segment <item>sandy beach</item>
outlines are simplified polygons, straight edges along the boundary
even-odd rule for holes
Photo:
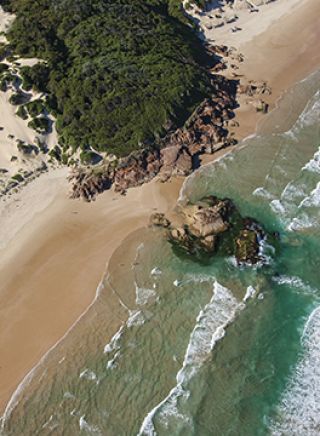
[[[0,413],[4,409],[13,392],[24,377],[37,363],[42,356],[56,343],[87,308],[94,298],[97,287],[105,271],[113,252],[130,233],[146,225],[153,211],[166,212],[174,209],[184,179],[175,179],[163,184],[155,180],[138,188],[130,189],[125,197],[109,191],[99,195],[93,204],[67,199],[66,169],[58,169],[44,174],[30,183],[21,191],[0,202],[0,233],[0,348],[1,352],[0,371]],[[320,39],[320,0],[306,0],[302,2],[279,0],[278,13],[266,13],[268,7],[271,12],[273,4],[263,7],[260,12],[246,16],[247,11],[243,11],[241,38],[230,41],[224,39],[227,30],[215,29],[215,42],[234,45],[246,58],[236,73],[252,80],[266,80],[272,88],[272,94],[266,98],[272,110],[281,96],[292,85],[320,67],[320,55],[314,42]],[[237,138],[243,138],[255,132],[258,121],[263,128],[263,117],[242,96],[236,114],[240,126],[235,131]]]

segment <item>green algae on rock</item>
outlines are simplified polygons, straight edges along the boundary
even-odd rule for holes
[[[176,216],[170,221],[162,214],[156,213],[151,216],[151,224],[160,227],[165,228],[168,240],[176,247],[186,253],[193,256],[198,259],[208,256],[218,255],[227,256],[235,256],[236,260],[239,265],[244,264],[249,264],[253,265],[262,260],[260,242],[266,238],[266,234],[261,225],[253,219],[249,218],[243,218],[238,210],[232,201],[228,199],[221,199],[211,196],[203,199],[195,204],[189,204],[180,208]]]

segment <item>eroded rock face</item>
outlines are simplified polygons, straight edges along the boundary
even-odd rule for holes
[[[204,255],[213,255],[217,254],[229,256],[233,254],[239,264],[255,264],[261,260],[260,251],[260,241],[264,239],[265,233],[262,228],[256,221],[249,218],[242,218],[235,206],[230,200],[226,199],[222,200],[212,196],[204,199],[200,202],[196,204],[189,204],[179,210],[177,219],[170,222],[166,218],[164,214],[154,214],[151,220],[151,224],[165,228],[167,238],[174,246],[178,247],[187,253],[198,258]]]

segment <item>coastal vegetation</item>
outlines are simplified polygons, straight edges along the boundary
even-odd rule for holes
[[[23,90],[33,90],[47,93],[46,109],[56,117],[56,127],[59,134],[59,141],[64,153],[70,149],[70,155],[79,148],[86,162],[93,155],[87,151],[106,152],[121,156],[152,144],[167,132],[181,126],[195,108],[211,91],[211,82],[206,70],[207,55],[194,30],[192,24],[185,15],[180,0],[93,0],[89,2],[79,2],[75,0],[3,0],[1,5],[6,11],[15,13],[16,17],[7,36],[11,52],[24,57],[37,57],[43,61],[33,66],[20,68]],[[44,118],[35,118],[31,122],[38,131],[45,131]],[[25,108],[32,117],[38,116],[42,109],[34,104]],[[20,96],[16,95],[12,98],[14,104],[20,104]],[[25,116],[25,111],[20,110],[19,115]],[[2,87],[7,83],[4,77]]]

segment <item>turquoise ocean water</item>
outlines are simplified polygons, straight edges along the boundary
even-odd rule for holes
[[[139,231],[129,237],[116,252],[110,264],[109,272],[100,285],[96,300],[86,314],[59,345],[47,355],[25,381],[8,406],[2,422],[3,435],[223,435],[320,435],[320,121],[320,73],[317,72],[293,88],[287,95],[278,110],[270,114],[258,135],[246,141],[243,147],[193,174],[184,184],[179,201],[196,200],[209,194],[232,198],[243,214],[259,219],[269,231],[279,232],[280,240],[276,252],[270,246],[263,247],[267,265],[239,269],[232,258],[214,258],[206,265],[176,256],[159,231],[150,229]]]

